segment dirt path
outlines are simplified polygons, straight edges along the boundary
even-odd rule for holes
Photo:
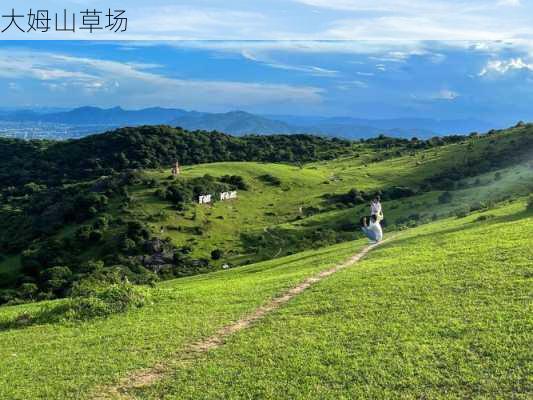
[[[361,260],[369,251],[385,242],[377,244],[370,244],[344,262],[306,279],[300,283],[244,317],[223,327],[211,336],[189,345],[177,355],[179,361],[189,361],[204,353],[223,345],[227,337],[247,328],[273,311],[279,308],[293,298],[327,277],[355,264]],[[96,400],[115,399],[130,400],[135,398],[128,394],[128,389],[141,388],[152,384],[166,376],[169,372],[169,366],[165,364],[156,364],[151,368],[135,372],[121,380],[116,386],[104,387],[91,398]]]

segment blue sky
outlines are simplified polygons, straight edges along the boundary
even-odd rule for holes
[[[266,114],[288,114],[361,117],[367,118],[422,117],[449,119],[473,118],[498,123],[512,123],[519,119],[533,119],[533,60],[528,42],[400,41],[180,41],[167,42],[137,41],[110,42],[77,41],[5,41],[0,43],[0,88],[4,94],[0,99],[0,107],[74,107],[84,105],[110,107],[118,105],[128,108],[159,106],[221,112],[237,109]]]
[[[129,22],[127,33],[117,34],[102,31],[92,35],[82,31],[71,34],[48,32],[20,33],[10,30],[0,35],[0,39],[27,39],[16,41],[0,40],[0,107],[74,107],[84,105],[133,108],[152,106],[176,107],[206,111],[225,111],[237,109],[266,114],[284,113],[371,118],[424,117],[453,119],[476,118],[499,124],[512,123],[519,119],[532,120],[533,80],[533,2],[522,0],[231,0],[224,1],[204,0],[171,1],[163,0],[118,2],[71,0],[49,0],[46,7],[49,11],[118,8],[126,9]],[[28,0],[21,8],[20,2],[1,6],[3,15],[13,6],[21,14],[40,5]],[[45,40],[69,38],[77,41]]]

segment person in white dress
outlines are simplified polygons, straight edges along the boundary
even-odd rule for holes
[[[368,217],[362,217],[361,222],[362,227],[361,228],[363,232],[369,239],[372,243],[376,243],[380,242],[383,238],[383,232],[380,224],[375,215]]]
[[[383,220],[384,216],[383,215],[382,206],[380,200],[380,196],[376,195],[370,204],[371,211],[370,214],[372,216],[376,216],[377,222],[379,223]]]

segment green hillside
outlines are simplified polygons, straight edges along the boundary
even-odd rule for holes
[[[243,267],[164,282],[151,289],[151,303],[126,313],[84,322],[41,323],[16,326],[12,322],[40,313],[43,306],[54,307],[64,300],[0,308],[0,398],[19,399],[90,398],[108,391],[130,373],[159,364],[164,366],[163,379],[151,386],[131,391],[137,398],[352,398],[416,397],[439,398],[528,398],[531,394],[530,346],[531,338],[531,251],[529,234],[533,227],[533,217],[523,200],[461,218],[453,217],[397,233],[391,241],[374,250],[360,263],[321,282],[250,328],[229,338],[224,346],[193,359],[182,353],[187,345],[216,332],[220,327],[245,315],[303,279],[348,258],[362,248],[364,241],[349,242]]]
[[[225,264],[235,267],[360,238],[357,220],[368,213],[368,202],[374,194],[382,194],[388,230],[399,230],[451,216],[464,216],[475,210],[489,209],[499,202],[528,194],[533,189],[533,173],[530,150],[533,145],[533,125],[520,125],[513,128],[480,136],[436,138],[427,141],[380,138],[357,142],[318,138],[304,135],[236,138],[216,133],[188,132],[167,127],[129,128],[69,142],[26,142],[11,140],[0,140],[0,181],[4,186],[1,195],[0,218],[0,303],[15,303],[68,296],[74,285],[86,279],[110,281],[118,275],[138,284],[218,270]],[[198,194],[221,192],[225,190],[238,190],[238,199],[197,205]],[[178,158],[184,166],[179,178],[171,178],[170,163]]]
[[[164,380],[149,388],[133,392],[137,398],[148,399],[288,398],[299,399],[380,398],[530,398],[532,393],[531,378],[531,278],[533,270],[531,242],[533,215],[525,212],[522,202],[490,212],[458,220],[449,220],[415,229],[398,236],[389,244],[375,251],[355,268],[343,271],[305,293],[252,329],[231,338],[226,345],[195,361],[179,365]],[[489,217],[486,221],[479,221],[482,215]]]

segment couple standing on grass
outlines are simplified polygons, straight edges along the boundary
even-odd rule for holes
[[[383,237],[383,232],[380,224],[383,219],[383,213],[381,204],[380,200],[380,196],[376,195],[376,196],[371,202],[371,213],[370,217],[366,217],[361,218],[361,227],[363,232],[369,239],[373,243],[377,243],[381,241]]]

